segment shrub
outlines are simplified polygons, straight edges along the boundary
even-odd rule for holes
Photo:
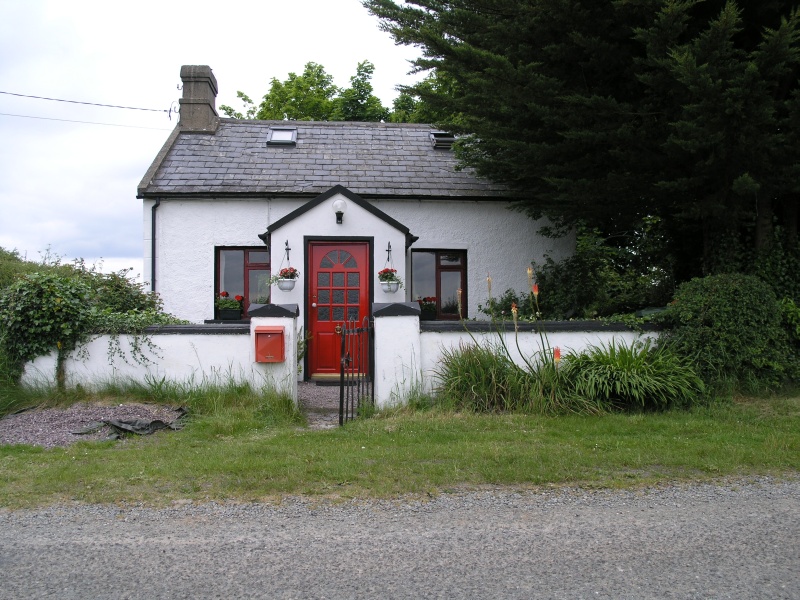
[[[698,373],[709,386],[719,391],[738,388],[744,391],[755,391],[762,388],[771,389],[781,384],[791,366],[792,360],[786,329],[782,325],[780,307],[770,286],[752,275],[728,274],[694,279],[680,286],[673,302],[657,319],[667,326],[666,343],[677,353],[696,361]]]
[[[800,308],[791,298],[784,298],[780,303],[784,327],[786,328],[792,350],[792,370],[791,375],[793,379],[800,379]]]
[[[568,354],[563,365],[563,376],[572,388],[572,393],[608,410],[664,409],[690,406],[703,395],[704,385],[687,358],[679,356],[663,346],[654,346],[650,340],[633,342],[629,344],[610,342],[606,345],[591,347],[579,354]]]
[[[612,239],[602,237],[598,231],[579,227],[575,252],[569,258],[557,263],[548,257],[543,265],[537,267],[536,279],[542,291],[540,303],[544,317],[550,319],[605,317],[614,314],[631,312],[647,306],[665,306],[674,289],[670,264],[659,264],[660,248],[663,243],[658,219],[652,218],[644,221],[639,228],[630,234]]]
[[[58,348],[57,382],[63,387],[63,363],[65,356],[94,334],[108,333],[113,335],[109,350],[111,360],[116,355],[124,358],[116,335],[126,333],[139,334],[149,325],[177,322],[175,318],[162,312],[160,299],[153,294],[145,292],[141,286],[127,278],[129,269],[110,274],[103,274],[86,268],[81,260],[72,265],[44,265],[41,271],[17,275],[13,283],[0,292],[0,349],[5,361],[4,373],[17,380],[25,363]],[[138,336],[133,339],[133,358],[139,362],[147,362],[144,354],[140,351],[142,344],[152,346],[146,337]]]
[[[756,255],[755,259],[746,265],[743,271],[756,276],[770,286],[778,298],[788,298],[800,303],[800,244],[796,243],[792,245],[786,242],[779,228],[776,228],[772,241],[767,247]]]
[[[91,289],[83,281],[63,277],[53,272],[30,273],[17,280],[5,290],[0,301],[0,321],[3,329],[2,342],[6,356],[13,361],[24,363],[49,352],[56,347],[70,351],[91,327]]]

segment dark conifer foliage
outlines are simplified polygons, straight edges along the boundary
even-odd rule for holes
[[[402,4],[389,0],[365,0],[364,4],[399,43],[419,46],[424,51],[415,68],[430,71],[448,86],[431,86],[429,80],[404,90],[438,117],[438,125],[461,135],[458,148],[462,162],[485,176],[514,186],[525,195],[520,207],[533,216],[547,215],[564,224],[583,222],[610,235],[637,229],[644,218],[661,218],[679,278],[740,268],[742,257],[774,243],[776,224],[787,248],[797,248],[800,149],[797,131],[800,120],[800,18],[792,3],[773,0],[758,2],[710,0],[408,0]]]

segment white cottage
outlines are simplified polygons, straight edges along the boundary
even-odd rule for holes
[[[310,337],[304,374],[312,379],[339,372],[339,358],[334,329],[345,319],[360,320],[370,315],[374,303],[409,302],[428,297],[436,320],[458,320],[457,290],[461,290],[464,318],[480,318],[478,306],[488,301],[486,278],[490,273],[498,290],[526,287],[526,270],[532,259],[541,262],[547,253],[557,259],[571,250],[572,240],[550,240],[536,234],[541,224],[509,209],[513,196],[504,187],[476,177],[470,170],[457,170],[449,135],[428,125],[348,122],[254,121],[219,118],[215,108],[217,82],[209,66],[183,66],[180,121],[141,182],[137,194],[144,204],[144,277],[162,297],[167,311],[195,323],[220,321],[215,302],[221,292],[243,296],[243,321],[250,310],[265,303],[298,305],[298,322]],[[269,285],[270,275],[289,265],[301,271],[295,287],[287,292]],[[406,285],[394,294],[381,290],[376,273],[386,267],[394,267]]]

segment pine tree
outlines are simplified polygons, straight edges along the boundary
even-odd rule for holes
[[[731,0],[644,0],[632,1],[568,0],[409,0],[401,5],[391,0],[365,0],[364,4],[399,43],[420,46],[423,55],[414,64],[452,82],[446,93],[425,85],[412,86],[405,91],[434,109],[440,118],[437,124],[461,135],[456,147],[461,161],[481,174],[515,187],[524,196],[518,207],[533,216],[548,215],[559,224],[585,223],[609,236],[636,230],[645,219],[655,217],[663,223],[670,243],[667,250],[678,258],[679,278],[730,268],[732,259],[769,241],[776,220],[796,241],[798,182],[798,73],[800,69],[798,12],[779,0],[739,5]]]

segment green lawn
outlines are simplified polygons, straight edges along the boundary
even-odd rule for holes
[[[290,423],[263,425],[257,412],[232,424],[229,416],[208,416],[191,421],[185,429],[117,442],[79,443],[64,449],[43,450],[27,446],[0,446],[0,506],[16,508],[64,502],[143,502],[158,505],[177,500],[273,500],[284,495],[304,494],[335,497],[387,497],[408,493],[423,494],[490,485],[528,486],[575,485],[598,487],[626,487],[678,480],[698,480],[764,474],[796,476],[800,469],[800,395],[743,400],[702,409],[655,414],[547,417],[523,415],[482,415],[402,411],[355,422],[334,431],[308,431]]]

